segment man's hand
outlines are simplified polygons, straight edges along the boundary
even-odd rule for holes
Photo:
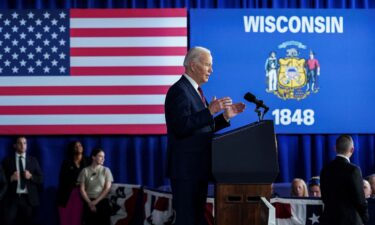
[[[224,117],[227,121],[232,118],[236,116],[244,111],[246,106],[245,105],[245,104],[241,102],[242,103],[236,103],[226,107],[224,113]]]
[[[210,111],[211,115],[213,115],[219,112],[229,106],[232,105],[232,99],[230,97],[226,97],[218,99],[217,100],[215,96],[210,103],[208,107],[209,111]]]
[[[13,181],[18,181],[20,177],[19,172],[17,171],[15,171],[10,178],[10,179],[13,183]]]
[[[32,174],[27,170],[25,170],[25,178],[28,180],[32,178]]]

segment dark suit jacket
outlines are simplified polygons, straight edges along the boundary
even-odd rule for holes
[[[32,178],[26,181],[26,185],[28,192],[28,196],[31,206],[39,206],[39,196],[38,191],[43,181],[42,171],[36,158],[32,157],[33,156],[26,155],[26,165],[25,170],[28,170],[32,174]],[[10,182],[10,178],[15,171],[17,171],[16,164],[15,154],[6,158],[3,162],[3,170],[4,168],[6,178],[8,182],[8,187],[6,197],[5,199],[11,201],[16,197],[17,193],[16,194],[17,186],[17,181]]]
[[[214,118],[210,113],[203,103],[199,95],[186,77],[182,76],[175,84],[171,86],[167,94],[165,104],[165,113],[167,128],[168,140],[167,155],[167,173],[170,178],[181,179],[207,179],[211,178],[211,145],[213,133],[218,130],[230,125],[224,118],[222,114]]]
[[[368,220],[367,202],[364,195],[363,186],[363,181],[360,169],[356,166],[348,162],[345,158],[337,156],[335,159],[322,169],[320,177],[321,181],[321,189],[322,199],[324,203],[324,210],[321,222],[328,225],[360,225],[365,224]]]

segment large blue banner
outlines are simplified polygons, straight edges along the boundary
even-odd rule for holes
[[[375,113],[375,10],[286,10],[200,9],[191,9],[190,14],[190,46],[205,46],[213,52],[213,72],[208,83],[203,86],[208,98],[230,96],[235,102],[243,101],[244,94],[249,91],[262,100],[270,109],[264,119],[273,119],[278,133],[375,133],[374,119]],[[254,105],[248,104],[247,111],[231,122],[235,128],[257,120]]]

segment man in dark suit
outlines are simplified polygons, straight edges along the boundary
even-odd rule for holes
[[[196,47],[189,50],[184,61],[185,73],[169,90],[166,97],[165,106],[165,112],[168,134],[168,161],[167,169],[168,175],[171,179],[172,192],[173,196],[173,206],[176,211],[176,225],[196,225],[205,224],[204,215],[204,210],[206,199],[208,183],[211,177],[211,145],[212,137],[214,132],[230,125],[229,120],[244,110],[245,106],[243,103],[232,104],[232,100],[228,97],[217,99],[215,98],[208,104],[204,97],[201,87],[201,85],[207,82],[212,72],[212,57],[209,50],[201,47]],[[221,111],[225,112],[215,117],[213,116]]]
[[[8,184],[8,188],[5,197],[4,222],[5,225],[11,225],[20,224],[24,225],[28,224],[32,224],[34,208],[39,205],[39,199],[38,190],[43,180],[42,173],[37,159],[26,154],[27,146],[27,141],[25,137],[21,136],[16,138],[16,141],[14,145],[15,153],[7,158],[3,161],[3,167]]]
[[[322,169],[320,177],[321,181],[321,193],[324,204],[324,211],[321,220],[321,224],[328,225],[364,225],[368,220],[367,202],[364,195],[362,177],[360,168],[355,165],[350,163],[350,158],[354,151],[354,146],[352,138],[347,135],[341,135],[336,141],[336,150],[337,154],[336,158]]]

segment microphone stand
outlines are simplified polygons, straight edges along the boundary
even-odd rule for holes
[[[264,117],[264,115],[268,112],[269,108],[268,107],[264,108],[263,107],[263,111],[259,109],[261,108],[260,105],[257,105],[257,106],[254,111],[257,113],[258,118],[258,122],[263,121]]]

